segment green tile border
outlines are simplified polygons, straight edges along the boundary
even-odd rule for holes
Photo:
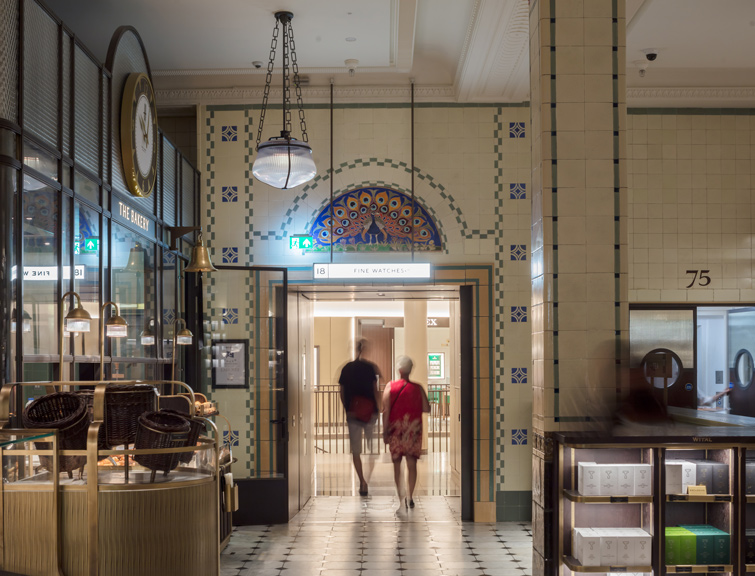
[[[467,103],[445,102],[415,102],[415,108],[530,108],[530,102],[514,103]],[[396,102],[394,103],[336,103],[332,106],[335,109],[411,109],[411,103]],[[263,105],[259,104],[227,104],[207,105],[206,110],[211,111],[227,111],[260,110]],[[330,109],[330,104],[304,104],[304,110]],[[267,110],[282,110],[282,104],[269,104]],[[409,98],[409,90],[407,86],[407,98]]]
[[[658,108],[659,107],[645,108],[634,107],[627,109],[627,115],[691,115],[695,116],[704,115],[716,115],[731,116],[735,115],[750,116],[755,115],[755,108],[706,108],[692,107],[688,108],[680,107]]]

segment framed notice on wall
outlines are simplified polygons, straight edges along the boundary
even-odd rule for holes
[[[442,379],[445,377],[444,366],[444,353],[428,353],[428,379]]]
[[[216,342],[212,346],[212,382],[213,388],[248,388],[248,339],[241,339],[237,340],[228,340]]]

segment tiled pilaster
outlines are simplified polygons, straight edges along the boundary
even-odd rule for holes
[[[553,431],[583,429],[611,416],[622,381],[628,339],[626,237],[627,197],[626,187],[625,18],[624,0],[534,0],[531,4],[530,32],[532,139],[532,300],[531,310],[533,365],[533,426],[537,444],[547,448]],[[533,497],[533,574],[555,574],[557,565],[547,527],[556,525],[554,502],[550,498],[553,476],[546,449],[533,451],[533,484],[539,487]]]

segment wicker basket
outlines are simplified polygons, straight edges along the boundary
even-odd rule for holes
[[[155,411],[157,402],[157,393],[155,388],[149,385],[131,385],[120,384],[107,386],[105,398],[105,440],[107,447],[112,447],[131,444],[135,442],[138,426],[138,418],[146,412]]]
[[[191,426],[187,419],[177,414],[162,412],[148,412],[141,415],[138,419],[138,426],[135,444],[135,449],[157,449],[178,448],[186,446]],[[154,481],[155,473],[161,471],[166,474],[178,465],[180,453],[158,454],[138,455],[134,456],[136,462],[152,471],[151,481]]]
[[[94,389],[92,388],[84,388],[76,391],[75,394],[79,395],[85,400],[89,417],[89,422],[91,423],[93,419]],[[98,451],[107,450],[108,446],[106,440],[106,432],[104,422],[100,427],[98,434]],[[102,455],[98,455],[98,461],[105,459],[108,456]]]
[[[192,418],[185,414],[172,410],[162,410],[159,412],[177,415],[183,418],[189,422],[190,428],[185,447],[196,446],[200,434],[204,426],[204,422],[197,418]],[[179,463],[186,464],[190,462],[193,457],[195,452],[185,452],[179,454]]]
[[[28,405],[24,410],[22,416],[23,425],[27,428],[37,428],[54,429],[58,431],[58,450],[86,450],[89,419],[86,402],[82,397],[74,393],[66,392],[57,392],[39,398]],[[83,468],[86,462],[86,456],[68,456],[59,458],[59,471],[68,473],[71,478],[73,470]],[[49,471],[53,469],[52,456],[39,456],[41,465]],[[41,450],[49,450],[52,444],[48,442],[34,442],[36,449]]]

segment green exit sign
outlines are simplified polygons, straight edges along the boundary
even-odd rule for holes
[[[289,249],[311,249],[313,246],[313,240],[311,236],[305,235],[300,235],[296,236],[291,236],[289,239]]]
[[[100,238],[88,238],[82,242],[82,248],[83,252],[88,253],[93,253],[99,251],[100,243]]]

